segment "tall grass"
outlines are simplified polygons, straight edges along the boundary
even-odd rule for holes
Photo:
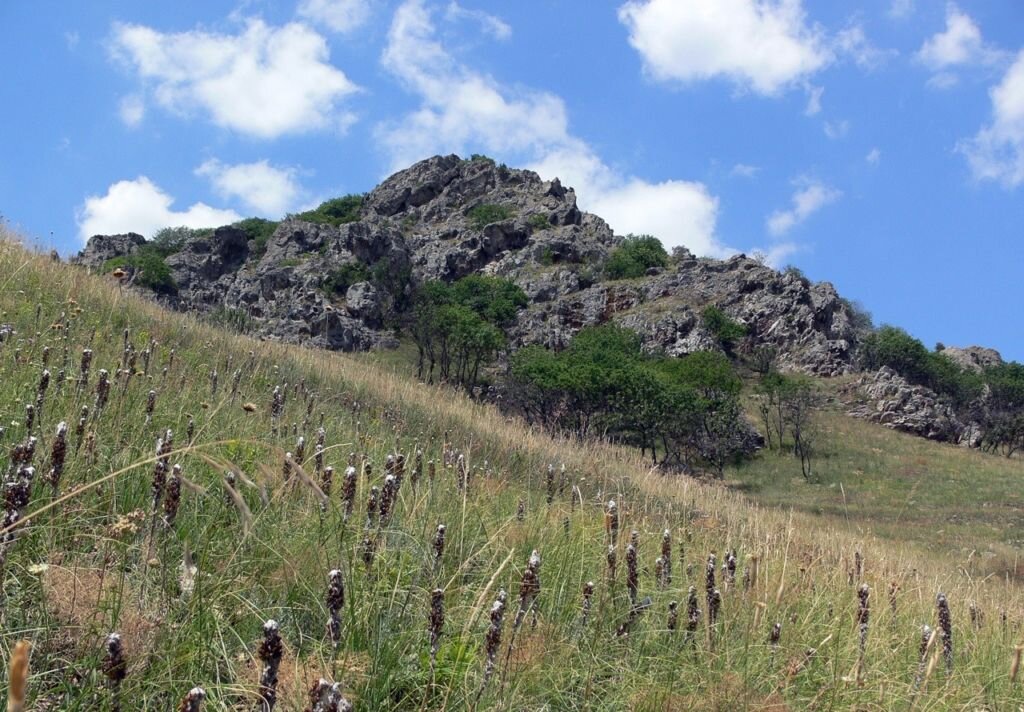
[[[632,452],[553,438],[449,391],[417,384],[360,359],[247,339],[158,308],[110,283],[0,241],[0,320],[17,332],[0,343],[0,415],[5,453],[27,440],[25,404],[35,404],[44,357],[65,379],[52,383],[32,423],[37,471],[48,472],[60,423],[85,423],[67,439],[58,485],[38,477],[11,527],[0,609],[0,653],[7,660],[17,640],[32,641],[27,709],[174,709],[188,695],[207,710],[256,709],[273,697],[279,710],[303,710],[315,699],[346,697],[359,709],[998,709],[1015,709],[1024,696],[1010,673],[1024,615],[1020,590],[999,580],[974,578],[943,556],[823,526],[806,515],[753,506],[729,490],[651,472]],[[932,643],[921,675],[921,625],[942,630],[936,595],[948,602],[953,664],[929,664],[945,639]],[[328,498],[315,477],[318,456],[324,466],[353,473]],[[610,544],[624,562],[628,543],[635,557],[636,574],[607,576]],[[696,625],[669,626],[670,605],[683,600],[700,612]],[[872,599],[869,631],[858,589],[893,592],[889,606]],[[346,516],[346,501],[361,509],[374,487],[379,494],[374,517]],[[401,478],[398,455],[436,475]],[[548,487],[547,467],[564,465],[569,487]],[[95,408],[98,369],[109,372],[105,407]],[[125,366],[127,348],[150,351],[147,365]],[[230,389],[214,387],[210,373],[239,373]],[[681,552],[666,577],[663,562],[674,539]],[[316,453],[297,457],[298,438],[319,442]],[[81,383],[83,350],[92,350],[90,382]],[[165,507],[172,475],[177,484],[173,516]],[[618,530],[637,533],[634,542],[612,537]],[[727,562],[725,571],[708,570],[707,561]],[[16,482],[20,465],[1,469]],[[707,599],[695,593],[712,580]],[[117,632],[117,657],[108,643]]]

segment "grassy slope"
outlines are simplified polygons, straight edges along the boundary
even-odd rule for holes
[[[340,680],[360,709],[463,709],[480,689],[487,612],[500,586],[510,592],[504,644],[510,641],[522,571],[532,548],[543,556],[537,624],[525,621],[507,665],[505,648],[479,709],[620,709],[909,708],[921,622],[935,624],[934,595],[945,590],[953,608],[956,651],[952,673],[938,660],[914,709],[1009,708],[1024,698],[1006,674],[1024,613],[1018,588],[972,578],[951,559],[845,530],[808,516],[752,507],[732,492],[647,473],[631,454],[613,448],[554,441],[447,391],[420,386],[363,360],[252,341],[218,332],[119,292],[115,286],[0,243],[0,321],[15,324],[19,340],[0,345],[0,421],[7,424],[4,449],[24,437],[24,404],[33,400],[47,345],[51,371],[75,378],[82,347],[95,350],[92,384],[99,368],[118,369],[124,328],[140,352],[153,338],[159,343],[147,374],[116,380],[109,405],[87,429],[95,433],[95,448],[72,449],[57,503],[38,479],[5,571],[0,656],[20,637],[34,641],[30,699],[67,710],[110,709],[99,668],[104,635],[117,629],[124,637],[130,669],[121,694],[127,709],[170,709],[189,687],[201,683],[209,693],[207,709],[252,708],[260,666],[255,658],[264,619],[278,619],[285,642],[279,709],[302,709],[304,689],[319,675]],[[414,488],[407,477],[390,526],[363,531],[368,487],[381,484],[386,453],[423,447],[426,459],[440,461],[445,431],[475,469],[468,491],[460,492],[450,469]],[[283,420],[306,435],[308,458],[321,412],[327,434],[326,462],[338,470],[329,506],[322,512],[308,486],[285,486],[280,475],[284,449],[294,449],[295,434],[272,435],[268,401],[275,384],[289,392]],[[150,526],[153,443],[164,428],[174,429],[179,450],[172,455],[190,482],[174,527]],[[736,548],[741,578],[754,555],[760,556],[759,577],[750,589],[717,579],[724,598],[718,625],[708,630],[703,592],[705,558]],[[35,465],[44,472],[57,420],[72,422],[94,396],[65,383],[60,393],[52,383],[43,407]],[[640,594],[654,600],[627,638],[614,635],[630,610],[625,589],[625,539],[630,528],[639,531]],[[326,572],[336,566],[345,572],[344,640],[336,655],[324,638]],[[863,552],[873,607],[859,683],[855,585],[849,583],[854,551]],[[346,524],[339,506],[340,474],[350,451],[373,464],[373,473],[359,478],[356,514]],[[431,588],[446,591],[447,620],[435,671],[430,673],[426,627]],[[622,518],[616,581],[606,581],[603,500],[618,499]],[[665,629],[668,601],[680,601],[680,629],[685,628],[686,587],[696,585],[704,614],[695,639]],[[241,487],[253,517],[248,535],[220,482],[230,462],[265,489]],[[665,527],[673,531],[673,582],[662,591],[651,574]],[[564,463],[580,494],[558,493],[546,504],[544,477],[547,463]],[[191,596],[179,591],[178,568],[185,548],[193,551],[199,571]],[[580,589],[587,579],[597,583],[589,627],[579,627]],[[448,525],[448,545],[439,571],[433,569],[431,543],[438,522]],[[378,543],[371,568],[361,562],[365,535]],[[143,414],[149,389],[159,391],[151,425]],[[777,652],[766,641],[775,621],[784,624]],[[183,443],[189,414],[197,423],[194,447]],[[231,373],[242,367],[238,397],[231,397]],[[978,627],[968,623],[971,603],[985,614]],[[208,373],[216,367],[221,378],[213,393]],[[526,504],[524,522],[515,517],[520,499]],[[239,407],[246,400],[259,406],[253,414]],[[805,665],[805,650],[819,649]]]

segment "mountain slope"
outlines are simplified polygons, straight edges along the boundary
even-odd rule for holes
[[[307,687],[320,676],[336,680],[361,709],[528,709],[720,709],[738,704],[757,708],[897,706],[919,694],[922,708],[1007,708],[1023,699],[1006,674],[1022,609],[1019,589],[966,576],[949,560],[842,533],[806,518],[753,508],[725,490],[651,474],[629,453],[607,446],[556,441],[447,390],[427,387],[342,355],[260,342],[215,330],[188,316],[168,312],[116,286],[0,241],[0,398],[6,450],[36,434],[36,476],[27,501],[9,497],[4,507],[20,511],[6,557],[0,648],[5,656],[19,637],[33,639],[30,709],[93,710],[109,705],[112,689],[103,681],[103,640],[112,631],[120,632],[128,671],[119,693],[127,709],[169,709],[195,684],[206,688],[207,709],[251,708],[259,692],[261,631],[267,618],[277,620],[284,643],[278,683],[279,709],[302,710]],[[920,623],[938,626],[933,598],[941,590],[952,608],[954,652],[949,670],[942,661],[942,641],[933,640],[919,669]],[[174,434],[168,465],[182,465],[180,502],[170,519],[167,481],[153,490],[157,439]],[[501,587],[510,593],[494,673],[485,687],[487,612]],[[384,487],[387,456],[405,454],[405,477],[381,523],[380,498],[367,523],[370,489]],[[326,635],[328,570],[341,570],[346,588],[337,650]],[[72,424],[57,500],[45,480],[59,420]],[[541,557],[538,597],[515,628],[524,574],[531,550]],[[431,664],[428,625],[434,588],[441,590],[445,613],[435,665]],[[301,474],[324,483],[313,452],[323,426],[323,463],[336,469],[326,502]],[[608,499],[618,503],[617,573],[608,577]],[[351,456],[357,465],[354,514],[346,520],[342,471]],[[862,647],[853,625],[859,581],[871,592]],[[636,530],[636,587],[642,606],[630,605],[629,531]],[[666,529],[670,538],[671,581],[654,576]],[[113,379],[106,404],[97,410],[96,386],[101,368]],[[687,589],[696,588],[695,633],[687,635]],[[444,552],[435,560],[435,529],[447,524]],[[583,586],[595,582],[587,618],[582,620]],[[93,351],[87,384],[79,362],[86,347]],[[667,622],[672,601],[679,603],[676,631]],[[423,450],[424,470],[413,483],[417,450]],[[716,622],[709,626],[709,602],[720,600]],[[89,408],[80,438],[75,429],[83,405]],[[26,428],[25,403],[40,405]],[[22,466],[6,477],[32,480]],[[735,552],[735,580],[724,565]],[[288,467],[285,450],[304,463]],[[971,626],[971,607],[985,615]],[[274,388],[287,397],[275,407]]]

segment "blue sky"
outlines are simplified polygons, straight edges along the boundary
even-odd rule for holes
[[[649,232],[707,255],[760,251],[775,265],[793,264],[868,307],[877,321],[901,325],[930,344],[987,344],[1024,361],[1024,5],[1014,0],[959,1],[889,0],[842,3],[806,0],[541,0],[510,3],[493,0],[323,0],[162,3],[97,0],[74,2],[0,2],[3,129],[0,133],[0,212],[7,223],[40,243],[73,253],[90,233],[134,230],[147,235],[170,223],[204,226],[254,214],[274,218],[337,195],[368,190],[393,170],[435,153],[484,153],[575,186],[581,206],[605,217],[618,233]]]

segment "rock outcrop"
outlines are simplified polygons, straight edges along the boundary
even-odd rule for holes
[[[942,353],[951,359],[963,369],[979,373],[987,368],[1000,365],[1004,363],[1000,353],[993,349],[976,346],[969,346],[964,348],[952,347],[947,347],[943,349]]]
[[[850,395],[853,400],[860,401],[848,413],[853,416],[866,419],[896,430],[909,433],[934,440],[974,447],[980,443],[981,431],[977,424],[964,421],[950,404],[944,401],[931,390],[925,387],[911,384],[889,367],[883,367],[876,372],[866,374],[853,383]]]
[[[813,284],[796,273],[781,273],[741,255],[726,260],[700,259],[678,248],[670,265],[638,279],[603,281],[600,267],[621,240],[600,217],[579,210],[573,190],[530,171],[509,169],[488,159],[463,160],[456,156],[437,156],[395,174],[365,196],[357,220],[337,226],[287,219],[262,246],[231,225],[188,240],[180,251],[165,259],[178,292],[162,300],[182,310],[240,312],[260,337],[335,349],[360,350],[393,345],[392,326],[399,321],[416,284],[432,279],[453,280],[477,272],[505,277],[521,285],[531,301],[512,330],[515,344],[566,344],[579,329],[612,321],[638,331],[648,350],[678,355],[720,347],[702,325],[701,311],[711,303],[748,327],[747,346],[772,345],[782,366],[828,377],[851,371],[858,334],[848,305],[828,283]],[[97,268],[112,257],[131,254],[144,242],[139,235],[94,236],[76,261]],[[347,271],[351,280],[333,277]]]

